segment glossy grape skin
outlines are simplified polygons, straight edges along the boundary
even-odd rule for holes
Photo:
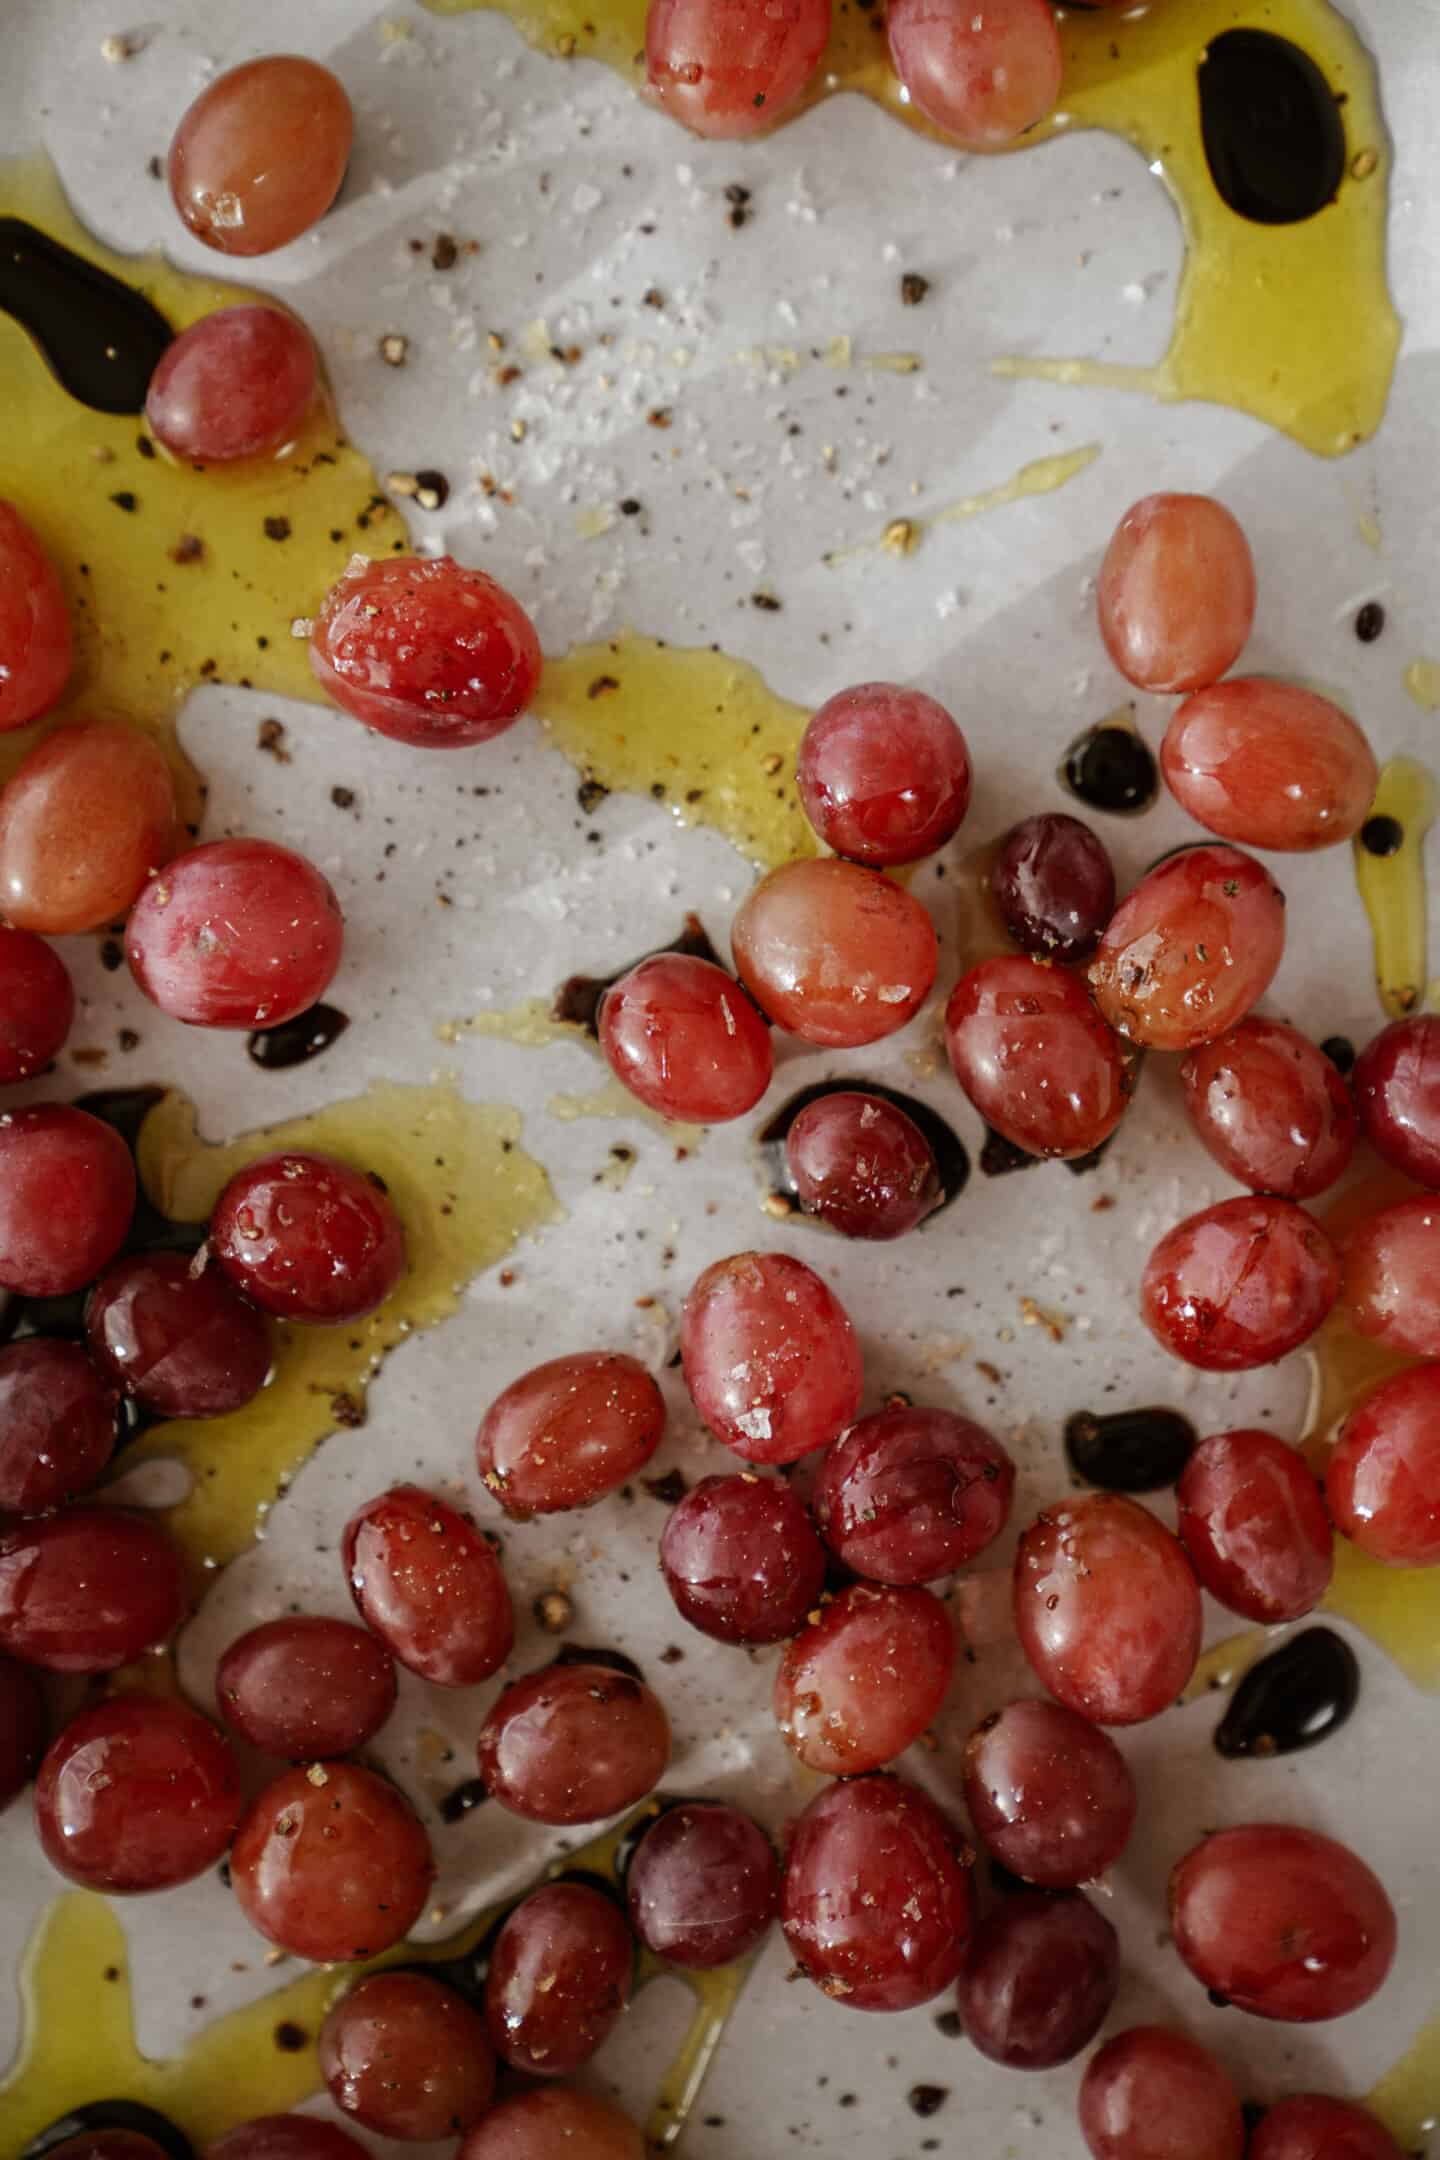
[[[231,1884],[246,1918],[261,1935],[296,1956],[317,1963],[346,1962],[377,1955],[407,1934],[424,1908],[435,1873],[428,1837],[406,1798],[382,1778],[353,1763],[289,1769],[261,1790],[242,1817],[231,1851]]]
[[[295,1614],[264,1623],[235,1638],[218,1662],[215,1685],[219,1712],[239,1734],[257,1748],[291,1761],[313,1761],[351,1753],[376,1735],[394,1708],[398,1688],[394,1664],[388,1649],[364,1628],[324,1616]]]
[[[1252,2133],[1247,2149],[1247,2160],[1406,2160],[1401,2147],[1373,2114],[1345,2100],[1314,2094],[1289,2096],[1269,2107]]]
[[[1188,1460],[1178,1485],[1178,1533],[1203,1588],[1231,1610],[1267,1625],[1293,1621],[1317,1606],[1328,1588],[1333,1570],[1331,1525],[1316,1480],[1298,1451],[1262,1429],[1237,1429],[1204,1439]]]
[[[0,926],[0,1086],[12,1085],[41,1073],[64,1045],[73,1023],[75,1005],[74,988],[67,968],[53,949],[30,931]]]
[[[72,669],[73,649],[68,609],[60,579],[41,542],[13,504],[0,497],[0,733],[15,729],[47,712],[61,697]]]
[[[1364,734],[1348,714],[1330,701],[1298,686],[1256,676],[1219,681],[1189,697],[1172,716],[1160,749],[1161,771],[1174,797],[1197,822],[1223,838],[1247,846],[1285,852],[1304,852],[1331,846],[1351,838],[1367,818],[1379,778],[1376,761]]]
[[[1156,2025],[1125,2030],[1106,2043],[1088,2063],[1077,2103],[1080,2126],[1093,2160],[1241,2160],[1247,2140],[1239,2099],[1222,2065],[1205,2049],[1183,2034]]]
[[[847,1567],[876,1582],[905,1585],[929,1582],[975,1559],[1003,1530],[1013,1501],[1015,1466],[1003,1446],[973,1420],[941,1409],[896,1404],[857,1421],[836,1441],[821,1463],[813,1500],[817,1521],[828,1544]]]
[[[893,0],[886,17],[892,61],[913,106],[946,136],[975,151],[1004,148],[1052,113],[1061,92],[1062,62],[1058,32],[1046,0],[987,0],[983,10],[966,0]]]
[[[461,2143],[454,2160],[562,2160],[620,2160],[644,2160],[645,2148],[639,2128],[613,2104],[592,2094],[561,2087],[543,2087],[513,2096],[491,2111]]]
[[[1161,493],[1141,499],[1125,514],[1109,544],[1098,579],[1097,602],[1101,634],[1112,662],[1129,681],[1152,692],[1194,692],[1218,681],[1235,661],[1249,636],[1255,612],[1256,585],[1253,561],[1242,526],[1222,504],[1206,496]]]
[[[1284,896],[1258,861],[1232,848],[1203,844],[1168,857],[1149,872],[1120,905],[1102,937],[1088,975],[1098,1008],[1113,1029],[1142,1047],[1181,1052],[1225,1034],[1239,1022],[1264,993],[1278,968],[1285,942]]]
[[[31,748],[0,794],[0,912],[11,925],[51,937],[99,929],[125,915],[149,877],[173,855],[179,832],[173,777],[158,747],[135,727],[90,721],[59,727]]]
[[[493,579],[448,557],[425,559],[406,556],[371,561],[357,557],[326,597],[310,635],[311,668],[327,695],[366,726],[390,738],[423,748],[462,748],[491,739],[509,727],[529,705],[540,677],[541,652],[533,625],[521,605]]]
[[[1374,1559],[1391,1566],[1426,1567],[1440,1563],[1440,1365],[1426,1364],[1397,1373],[1371,1390],[1345,1420],[1326,1466],[1325,1491],[1330,1510],[1339,1531]]]
[[[179,1701],[119,1695],[83,1710],[66,1725],[47,1752],[36,1783],[34,1810],[39,1841],[52,1865],[71,1880],[110,1895],[158,1891],[191,1880],[217,1863],[226,1850],[242,1809],[239,1765],[226,1738],[206,1719]]]
[[[35,1772],[46,1748],[48,1723],[44,1701],[37,1676],[28,1667],[11,1658],[0,1656],[0,1812],[14,1799]]]
[[[174,205],[190,231],[212,248],[231,256],[256,256],[286,245],[313,227],[331,206],[343,181],[353,138],[353,113],[339,79],[315,61],[293,55],[269,55],[231,69],[211,83],[185,111],[171,143],[167,178]]]
[[[493,2098],[496,2073],[494,2058],[482,2017],[453,1989],[420,1972],[375,1973],[347,1991],[329,2010],[318,2037],[318,2067],[333,2100],[346,2115],[383,2136],[408,2141],[436,2140],[465,2131],[482,2118]]]
[[[290,2113],[257,2117],[233,2129],[206,2147],[203,2160],[369,2160],[364,2147],[339,2126],[318,2117]]]
[[[545,1885],[520,1901],[508,1916],[491,1951],[485,1991],[485,2015],[491,2043],[504,2062],[532,2077],[566,2076],[582,2066],[602,2044],[627,2006],[633,1977],[635,1946],[624,1914],[614,1900],[583,1884],[563,1881]]]
[[[990,870],[990,893],[1007,932],[1025,953],[1068,964],[1091,956],[1115,909],[1116,879],[1107,851],[1089,826],[1063,813],[1041,813],[1022,820],[1003,837]]]
[[[318,363],[314,344],[301,322],[273,306],[224,307],[190,325],[166,349],[151,378],[144,411],[152,433],[176,457],[200,463],[224,463],[274,453],[293,441],[315,397]]]
[[[971,763],[963,734],[943,705],[919,691],[885,683],[867,683],[834,695],[810,718],[797,757],[797,787],[807,818],[818,835],[835,854],[880,869],[916,861],[943,846],[960,827],[968,808],[972,782]]]
[[[1423,1014],[1392,1022],[1365,1047],[1355,1065],[1352,1080],[1362,1133],[1380,1156],[1393,1167],[1428,1189],[1440,1189],[1440,1016]]]
[[[744,138],[769,128],[799,103],[817,70],[830,31],[831,0],[720,0],[649,0],[645,30],[646,88],[651,99],[697,135],[719,139]]]
[[[663,1775],[670,1759],[670,1727],[661,1703],[642,1682],[606,1666],[577,1664],[552,1667],[508,1685],[492,1708],[481,1730],[477,1749],[480,1774],[493,1798],[526,1819],[554,1824],[586,1823],[614,1816],[648,1796]]]
[[[1096,1492],[1043,1511],[1021,1538],[1014,1565],[1014,1611],[1021,1646],[1041,1682],[1060,1702],[1100,1725],[1125,1725],[1150,1719],[1177,1699],[1193,1674],[1203,1622],[1198,1583],[1182,1546],[1150,1512],[1125,1495]]]
[[[343,915],[329,883],[307,859],[271,841],[236,839],[206,843],[178,857],[144,888],[131,914],[125,940],[126,957],[137,986],[168,1016],[195,1026],[248,1030],[280,1024],[307,1010],[323,995],[339,965],[343,944]]]
[[[1129,1100],[1130,1080],[1122,1044],[1096,1010],[1081,981],[1061,969],[1022,955],[1005,955],[986,960],[964,973],[952,992],[945,1013],[946,1047],[956,1078],[985,1121],[1026,1153],[1053,1158],[1074,1158],[1091,1152],[1113,1133]]]
[[[434,1685],[472,1687],[493,1675],[509,1656],[514,1640],[514,1610],[498,1555],[472,1522],[434,1494],[406,1483],[370,1500],[348,1520],[342,1538],[343,1565],[359,1613],[400,1663]]]
[[[957,1986],[959,2015],[967,2037],[982,2055],[1011,2069],[1039,2071],[1070,2060],[1090,2042],[1112,2007],[1119,1981],[1119,1939],[1113,1926],[1084,1897],[1031,1891],[1005,1897],[981,1921],[968,1947]]]
[[[45,1104],[0,1113],[0,1287],[26,1297],[63,1296],[83,1287],[114,1254],[129,1230],[136,1194],[135,1169],[128,1149],[116,1130],[87,1112],[67,1105]]]
[[[703,1124],[731,1121],[749,1111],[764,1094],[774,1071],[769,1031],[750,999],[720,966],[693,955],[661,953],[647,959],[619,979],[603,996],[598,1019],[600,1047],[613,1073],[630,1093],[661,1116]]]
[[[1181,1066],[1183,1101],[1192,1126],[1210,1154],[1237,1181],[1254,1190],[1296,1200],[1314,1197],[1334,1183],[1350,1163],[1358,1122],[1348,1086],[1328,1056],[1292,1026],[1252,1013],[1224,1036],[1189,1051]]]
[[[96,1366],[145,1410],[165,1418],[200,1418],[232,1413],[253,1399],[264,1384],[273,1358],[265,1319],[235,1291],[221,1271],[188,1253],[164,1250],[126,1256],[111,1263],[95,1284],[86,1305],[86,1339]]]
[[[841,1591],[790,1644],[775,1677],[773,1700],[776,1719],[789,1748],[811,1771],[846,1776],[877,1770],[903,1752],[928,1728],[944,1701],[955,1664],[956,1644],[952,1624],[942,1602],[923,1587],[895,1588],[858,1583]]]
[[[664,1811],[637,1844],[625,1878],[630,1922],[641,1942],[655,1955],[686,1971],[720,1968],[750,1954],[766,1936],[778,1909],[781,1871],[767,1836],[751,1818],[734,1807],[714,1802],[683,1802]]]
[[[1021,1699],[984,1719],[970,1736],[965,1749],[962,1790],[966,1809],[978,1838],[1001,1864],[1023,1879],[1046,1889],[1072,1888],[1099,1879],[1124,1851],[1135,1821],[1137,1790],[1127,1762],[1107,1733],[1061,1703]]]
[[[211,1217],[210,1250],[237,1289],[264,1311],[283,1319],[319,1325],[338,1325],[360,1318],[382,1303],[397,1286],[406,1266],[405,1234],[397,1212],[378,1181],[331,1156],[296,1150],[261,1157],[237,1173],[224,1188]]]
[[[848,1237],[876,1241],[893,1239],[913,1229],[942,1202],[944,1191],[933,1149],[917,1125],[895,1104],[863,1092],[843,1090],[822,1095],[799,1111],[785,1136],[786,1161],[802,1208]]]
[[[1376,1212],[1351,1230],[1343,1240],[1340,1309],[1347,1326],[1391,1350],[1421,1358],[1440,1358],[1440,1205],[1425,1193]]]
[[[732,925],[732,950],[740,980],[771,1020],[807,1042],[829,1047],[854,1047],[884,1038],[906,1025],[924,1002],[935,980],[938,951],[934,926],[920,901],[878,872],[850,862],[827,858],[792,862],[768,873],[744,900]]]
[[[1157,1242],[1143,1271],[1140,1314],[1158,1341],[1183,1361],[1207,1371],[1247,1371],[1279,1359],[1308,1339],[1329,1313],[1339,1288],[1339,1258],[1327,1234],[1313,1218],[1289,1200],[1251,1196],[1225,1201],[1186,1218]]]
[[[0,1649],[52,1672],[86,1673],[111,1671],[169,1640],[183,1618],[187,1603],[184,1561],[169,1533],[149,1516],[111,1507],[76,1507],[59,1514],[23,1522],[0,1532]]]
[[[858,1412],[863,1379],[860,1350],[853,1326],[839,1300],[809,1267],[785,1254],[745,1252],[714,1263],[699,1276],[685,1301],[680,1332],[682,1367],[695,1407],[711,1431],[747,1461],[770,1464],[788,1462],[830,1441]]]
[[[1179,1954],[1201,1984],[1251,2014],[1282,2022],[1321,2022],[1353,2010],[1374,1996],[1390,1969],[1396,1943],[1396,1917],[1382,1885],[1365,1863],[1344,1845],[1320,1833],[1288,1824],[1257,1823],[1217,1832],[1201,1840],[1172,1870],[1169,1893],[1172,1935]]]
[[[477,1465],[484,1484],[514,1520],[587,1505],[625,1483],[650,1460],[663,1438],[666,1414],[663,1397],[651,1374],[636,1359],[619,1352],[594,1351],[569,1355],[540,1364],[513,1381],[486,1411],[476,1442]]]
[[[830,1784],[804,1810],[792,1828],[782,1888],[781,1919],[788,1946],[801,1969],[828,1997],[853,2009],[894,2012],[931,2000],[956,1978],[972,1926],[973,1906],[968,1853],[957,1830],[927,1795],[894,1775],[880,1774]]]
[[[54,1338],[32,1337],[0,1347],[0,1509],[32,1514],[62,1505],[93,1485],[109,1462],[117,1438],[115,1395],[77,1344]]]
[[[683,1619],[718,1641],[755,1645],[783,1641],[796,1632],[819,1601],[826,1572],[825,1554],[804,1505],[782,1480],[743,1474],[703,1479],[671,1511],[661,1537],[659,1559],[666,1586]]]

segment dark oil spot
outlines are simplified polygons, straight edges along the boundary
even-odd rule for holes
[[[265,1070],[284,1070],[306,1062],[332,1045],[350,1026],[349,1016],[336,1007],[320,1002],[288,1021],[274,1027],[253,1031],[247,1036],[247,1051],[253,1062]]]
[[[17,2160],[41,2160],[71,2138],[103,2130],[124,2130],[149,2138],[169,2160],[195,2160],[194,2150],[186,2137],[166,2116],[142,2104],[124,2100],[103,2100],[78,2106],[35,2135],[17,2156]]]
[[[1155,758],[1138,732],[1126,724],[1100,722],[1083,733],[1070,744],[1060,767],[1060,779],[1073,795],[1091,809],[1116,814],[1136,814],[1149,808],[1157,797],[1159,781]]]
[[[655,1477],[642,1479],[643,1487],[651,1497],[667,1505],[676,1505],[686,1494],[689,1488],[683,1473],[677,1468]]]
[[[1398,820],[1388,815],[1380,814],[1367,818],[1360,832],[1360,842],[1365,851],[1374,857],[1387,858],[1397,853],[1404,844],[1404,829]]]
[[[151,375],[175,333],[162,314],[137,291],[20,218],[0,216],[0,309],[12,316],[30,336],[63,389],[73,398],[97,411],[117,414],[142,412]]]
[[[1066,1420],[1063,1440],[1068,1461],[1077,1475],[1088,1483],[1108,1491],[1134,1493],[1156,1491],[1176,1484],[1199,1438],[1195,1428],[1184,1415],[1164,1407],[1150,1406],[1103,1414],[1080,1410]]]
[[[441,1800],[438,1810],[441,1820],[447,1824],[453,1824],[463,1820],[476,1808],[489,1799],[489,1791],[483,1779],[477,1776],[466,1780],[456,1786]]]
[[[1346,1037],[1337,1035],[1324,1039],[1320,1046],[1323,1053],[1342,1074],[1348,1074],[1355,1064],[1357,1055],[1354,1044]]]
[[[799,1205],[797,1189],[789,1166],[784,1140],[799,1114],[814,1101],[835,1093],[858,1093],[874,1096],[904,1113],[917,1128],[932,1151],[943,1195],[926,1224],[963,1192],[970,1175],[970,1159],[964,1144],[945,1118],[917,1098],[866,1078],[839,1078],[810,1085],[789,1098],[755,1134],[767,1189],[785,1195]]]
[[[292,2021],[286,2020],[276,2024],[273,2037],[276,2048],[284,2053],[298,2053],[307,2046],[310,2036],[305,2028]]]
[[[979,1166],[983,1175],[990,1177],[1003,1176],[1037,1166],[1049,1159],[1029,1153],[988,1124],[979,1160]],[[1074,1176],[1084,1175],[1099,1167],[1114,1138],[1113,1133],[1092,1150],[1080,1156],[1064,1158],[1064,1167]]]
[[[1224,1758],[1267,1758],[1312,1747],[1335,1732],[1350,1718],[1359,1696],[1359,1666],[1349,1645],[1331,1629],[1317,1625],[1294,1637],[1252,1667],[1240,1682],[1214,1734],[1214,1746]]]
[[[907,2104],[913,2113],[922,2118],[932,2117],[942,2108],[949,2095],[949,2088],[931,2084],[915,2084],[907,2094]]]
[[[671,953],[700,958],[723,967],[723,962],[697,917],[687,913],[680,934],[670,944],[642,955],[603,979],[581,974],[568,977],[556,993],[552,1006],[552,1019],[581,1026],[592,1037],[598,1035],[598,1014],[605,992],[644,959]]]
[[[566,1643],[552,1661],[552,1666],[591,1666],[600,1667],[643,1684],[644,1676],[640,1666],[624,1653],[610,1648],[596,1648]]]
[[[1357,612],[1354,621],[1355,635],[1360,642],[1367,644],[1375,642],[1381,635],[1384,629],[1386,618],[1384,606],[1377,601],[1370,601],[1363,604]]]
[[[1346,150],[1343,122],[1335,96],[1321,69],[1303,50],[1286,39],[1255,29],[1236,29],[1213,39],[1202,57],[1198,77],[1203,144],[1212,179],[1225,204],[1246,220],[1272,226],[1306,221],[1334,201],[1344,175]]]

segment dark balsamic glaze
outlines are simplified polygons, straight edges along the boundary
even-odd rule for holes
[[[1356,1061],[1357,1053],[1353,1042],[1347,1037],[1337,1035],[1325,1039],[1320,1046],[1323,1053],[1342,1074],[1349,1074]]]
[[[452,1825],[462,1820],[490,1798],[489,1789],[482,1778],[475,1776],[460,1782],[439,1803],[438,1812],[443,1823]]]
[[[988,1177],[1002,1176],[1034,1167],[1052,1159],[1035,1155],[1026,1151],[987,1124],[986,1135],[979,1158],[980,1171]],[[1064,1158],[1064,1167],[1074,1175],[1084,1175],[1099,1168],[1114,1137],[1113,1133],[1091,1151],[1078,1157]]]
[[[964,1190],[970,1175],[970,1158],[962,1141],[946,1119],[917,1098],[866,1078],[839,1078],[809,1085],[787,1100],[755,1135],[770,1189],[786,1195],[800,1204],[784,1146],[787,1134],[801,1111],[818,1099],[836,1093],[859,1093],[873,1096],[902,1111],[919,1130],[933,1153],[943,1198],[919,1228],[923,1228]]]
[[[1397,853],[1404,844],[1404,829],[1400,822],[1392,816],[1381,814],[1369,817],[1362,826],[1359,835],[1361,845],[1369,855],[1379,858],[1387,858]]]
[[[1375,642],[1383,633],[1386,619],[1385,609],[1380,602],[1371,600],[1361,605],[1354,619],[1355,635],[1360,642],[1367,644]]]
[[[551,1662],[551,1667],[578,1666],[593,1666],[602,1667],[640,1683],[645,1684],[642,1668],[626,1654],[612,1648],[598,1648],[566,1643]]]
[[[290,1020],[275,1027],[253,1031],[247,1038],[247,1050],[252,1061],[265,1070],[285,1070],[306,1062],[332,1045],[350,1026],[349,1015],[325,1002],[320,1002]]]
[[[1250,1669],[1240,1682],[1213,1736],[1215,1748],[1224,1758],[1267,1758],[1312,1747],[1339,1729],[1353,1713],[1359,1695],[1359,1665],[1347,1642],[1331,1629],[1317,1625],[1290,1639]]]
[[[69,2139],[102,2130],[124,2130],[148,2137],[166,2156],[166,2160],[195,2160],[194,2150],[186,2137],[167,2117],[145,2105],[123,2100],[108,2100],[78,2106],[40,2132],[24,2147],[17,2160],[40,2160]]]
[[[1345,172],[1346,146],[1340,106],[1320,67],[1302,49],[1286,39],[1255,29],[1236,29],[1213,39],[1203,54],[1198,73],[1202,139],[1210,174],[1223,201],[1244,219],[1269,226],[1307,221],[1335,200]]]
[[[104,413],[141,413],[154,368],[175,335],[169,323],[143,295],[20,218],[4,216],[0,218],[0,310],[10,315],[31,336],[62,388],[81,403]]]
[[[1158,795],[1159,781],[1158,768],[1151,750],[1134,728],[1115,722],[1099,722],[1076,738],[1067,749],[1060,770],[1060,779],[1074,796],[1093,810],[1115,814],[1136,814],[1149,808]]]
[[[580,973],[567,978],[556,993],[552,1006],[552,1019],[581,1026],[592,1037],[598,1035],[598,1014],[605,992],[642,961],[662,953],[701,958],[719,966],[725,965],[697,916],[687,913],[680,934],[669,944],[646,953],[602,979]]]
[[[1199,1439],[1195,1428],[1183,1415],[1160,1405],[1107,1413],[1077,1412],[1067,1419],[1064,1430],[1065,1454],[1078,1477],[1107,1491],[1137,1493],[1154,1491],[1175,1485]]]

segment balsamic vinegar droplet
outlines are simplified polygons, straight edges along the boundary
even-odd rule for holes
[[[18,217],[0,217],[0,310],[11,315],[32,338],[61,386],[76,400],[102,413],[141,413],[155,366],[175,335],[166,319],[143,295]]]
[[[1314,1746],[1344,1725],[1354,1710],[1359,1692],[1359,1666],[1347,1642],[1330,1628],[1315,1626],[1286,1642],[1251,1668],[1238,1686],[1214,1734],[1214,1747],[1224,1758],[1266,1758]]]
[[[1067,751],[1060,769],[1061,782],[1082,802],[1097,811],[1136,814],[1150,807],[1158,794],[1158,769],[1153,755],[1136,729],[1116,721],[1101,721],[1076,738]]]
[[[1067,1419],[1063,1434],[1067,1458],[1080,1479],[1106,1490],[1129,1493],[1150,1492],[1176,1484],[1199,1438],[1188,1418],[1168,1408],[1151,1406],[1105,1414],[1079,1411]]]
[[[320,1054],[338,1039],[350,1025],[349,1016],[339,1009],[324,1002],[320,1002],[286,1022],[274,1027],[253,1031],[247,1036],[247,1051],[253,1062],[265,1070],[284,1070],[303,1063]]]
[[[78,2106],[37,2134],[18,2155],[18,2160],[41,2160],[62,2144],[89,2131],[128,2130],[151,2140],[169,2160],[194,2160],[194,2150],[185,2135],[165,2116],[143,2104],[122,2100],[104,2100]]]
[[[1362,826],[1359,837],[1362,846],[1368,854],[1383,859],[1395,855],[1403,846],[1405,837],[1403,825],[1392,816],[1380,814],[1369,817]]]
[[[785,1139],[800,1112],[821,1097],[837,1093],[859,1093],[877,1097],[903,1112],[919,1130],[933,1153],[943,1198],[922,1225],[922,1230],[965,1189],[970,1173],[970,1158],[962,1141],[944,1117],[917,1098],[866,1078],[841,1077],[807,1086],[786,1101],[756,1134],[769,1190],[797,1199],[785,1147]]]
[[[1263,31],[1240,28],[1215,37],[1202,56],[1198,77],[1203,145],[1210,174],[1223,201],[1241,217],[1260,224],[1281,225],[1306,221],[1334,201],[1344,175],[1346,148],[1340,109],[1324,74],[1308,54],[1288,40]]]

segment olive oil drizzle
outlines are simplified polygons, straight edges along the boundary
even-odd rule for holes
[[[1435,783],[1427,768],[1411,757],[1394,757],[1382,768],[1370,816],[1352,844],[1356,882],[1372,928],[1376,981],[1382,1007],[1389,1017],[1401,1017],[1421,1007],[1427,988],[1427,906],[1423,848],[1437,808]],[[1365,842],[1380,820],[1389,820],[1380,851]]]

